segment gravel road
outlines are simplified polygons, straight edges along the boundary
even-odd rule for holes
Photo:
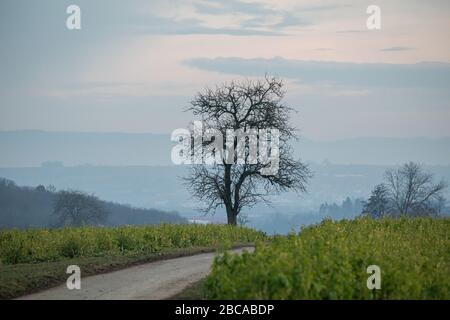
[[[20,299],[73,300],[71,299],[79,300],[86,299],[93,300],[98,299],[102,300],[117,299],[166,299],[178,293],[191,284],[203,278],[208,274],[215,255],[215,253],[205,253],[196,255],[154,262],[140,265],[109,273],[81,278],[81,290],[71,290],[67,289],[66,284],[39,292],[18,298]],[[234,253],[241,253],[243,250],[252,251],[253,247],[231,250]]]

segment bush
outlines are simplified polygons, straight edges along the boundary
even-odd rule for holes
[[[291,234],[286,237],[277,237],[268,245],[258,245],[254,253],[246,253],[239,256],[227,254],[216,258],[212,272],[205,282],[204,289],[208,299],[450,299],[450,219],[414,218],[387,219],[375,220],[368,218],[361,218],[356,220],[335,222],[327,220],[318,225],[302,229],[299,234]],[[381,269],[381,290],[369,290],[366,285],[367,278],[371,275],[365,271],[369,265],[378,265]]]

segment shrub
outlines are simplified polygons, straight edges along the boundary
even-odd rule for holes
[[[258,245],[254,253],[235,255],[226,254],[215,259],[211,275],[206,279],[204,286],[207,298],[214,299],[450,299],[450,219],[417,218],[381,219],[360,218],[355,220],[335,222],[327,220],[318,225],[302,229],[299,234],[291,234],[286,237],[277,237],[268,245]],[[366,272],[368,265],[378,265],[381,269],[381,290],[369,290],[366,285],[367,278],[371,275]]]

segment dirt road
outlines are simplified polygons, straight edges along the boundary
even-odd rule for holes
[[[66,299],[70,300],[93,299],[166,299],[178,293],[191,284],[205,277],[209,272],[215,253],[206,253],[197,255],[166,260],[140,265],[109,273],[81,278],[81,290],[71,290],[67,289],[66,284],[37,293],[24,296],[18,299],[47,299],[51,300]],[[230,251],[236,253],[240,253],[244,250],[252,251],[254,248],[243,248]]]

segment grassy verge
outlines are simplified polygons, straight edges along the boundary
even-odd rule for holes
[[[203,279],[192,284],[185,288],[184,290],[177,294],[169,298],[168,300],[204,300],[206,294],[204,288],[206,278]]]
[[[216,251],[219,249],[212,247],[194,247],[190,248],[175,248],[156,253],[139,254],[118,256],[88,257],[80,257],[58,261],[8,265],[0,265],[0,299],[12,299],[27,294],[33,293],[59,285],[65,282],[67,278],[66,269],[69,265],[77,265],[81,268],[82,276],[86,276],[104,273],[123,269],[135,265],[168,259]],[[236,248],[245,246],[249,246],[249,243],[237,243],[231,247]]]

